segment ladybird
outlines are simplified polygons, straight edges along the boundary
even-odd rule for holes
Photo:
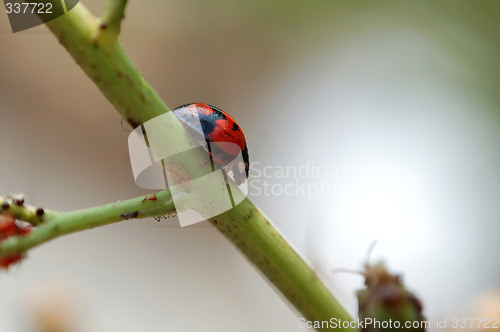
[[[199,103],[192,103],[180,106],[172,110],[174,114],[187,130],[199,137],[203,137],[209,147],[207,149],[213,161],[223,168],[227,172],[232,170],[235,183],[239,185],[245,182],[249,174],[249,161],[248,150],[244,134],[240,127],[232,117],[218,108],[207,104]],[[234,162],[235,158],[241,153],[243,161]]]

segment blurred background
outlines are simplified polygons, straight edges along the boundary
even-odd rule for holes
[[[146,0],[129,2],[122,30],[122,42],[134,61],[171,108],[190,102],[203,102],[215,105],[232,115],[245,130],[252,163],[249,195],[323,278],[352,314],[356,314],[355,290],[363,286],[363,279],[356,275],[331,273],[332,268],[360,269],[371,241],[378,240],[371,260],[385,260],[391,270],[404,275],[405,284],[423,300],[426,318],[499,316],[500,188],[500,3],[496,1],[260,1]],[[219,232],[206,223],[180,228],[175,220],[157,222],[152,220],[132,220],[63,237],[33,250],[22,264],[0,274],[0,331],[36,331],[36,325],[69,326],[65,331],[296,331],[298,315]],[[5,12],[0,14],[0,194],[24,192],[28,203],[63,211],[95,206],[148,193],[134,185],[127,148],[128,127],[122,127],[121,118],[44,26],[12,34]],[[82,1],[95,15],[102,11],[102,0]]]

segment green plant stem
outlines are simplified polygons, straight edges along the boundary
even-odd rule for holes
[[[99,22],[99,29],[104,33],[110,34],[111,37],[114,38],[118,37],[120,30],[120,26],[121,22],[124,17],[125,8],[128,0],[118,0],[116,1],[107,1],[104,9],[100,17]]]
[[[60,236],[124,220],[135,218],[144,218],[154,216],[162,215],[175,212],[175,208],[169,191],[165,190],[155,194],[143,196],[102,206],[68,212],[45,211],[42,222],[27,235],[10,237],[0,242],[0,258],[16,254],[21,254],[34,247]],[[29,212],[34,208],[30,206],[12,206],[2,211],[3,214],[12,215],[18,219],[32,223],[34,216]],[[0,203],[6,200],[0,196]]]
[[[352,319],[346,311],[331,294],[312,270],[289,245],[267,219],[248,198],[234,208],[210,220],[212,224],[228,238],[276,287],[309,321],[325,321],[335,318],[347,321]],[[100,21],[90,14],[80,2],[75,8],[59,18],[47,23],[48,27],[84,71],[119,112],[134,128],[157,116],[169,111],[165,104],[150,85],[145,80],[124,51],[117,38],[107,38],[99,25]],[[83,229],[87,226],[98,226],[92,220],[103,213],[102,208],[86,209],[85,217],[81,217],[82,211],[77,211],[61,215],[69,224],[72,218],[78,226],[66,226],[62,229],[73,231]],[[174,145],[181,140],[189,139],[189,135],[178,121],[165,123],[165,135],[161,138]],[[110,0],[105,8],[123,8],[118,5],[125,2]],[[107,215],[106,221],[113,222],[118,221],[116,214]],[[112,18],[121,15],[105,14]]]

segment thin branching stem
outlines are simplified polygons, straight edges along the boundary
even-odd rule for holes
[[[124,18],[125,8],[128,0],[108,0],[105,5],[104,9],[100,17],[99,22],[99,30],[104,34],[109,34],[115,38],[119,36],[121,22]]]
[[[21,206],[10,204],[8,208],[2,210],[2,213],[33,224],[34,217],[38,219],[36,223],[39,225],[26,235],[14,236],[8,238],[0,243],[0,258],[23,253],[32,248],[60,236],[124,220],[141,218],[169,214],[175,212],[174,205],[169,191],[165,190],[155,194],[143,196],[106,205],[68,212],[44,211],[44,215],[40,217],[30,211],[37,211],[34,207],[25,205]],[[0,196],[0,203],[9,201]]]

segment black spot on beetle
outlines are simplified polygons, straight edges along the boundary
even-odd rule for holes
[[[205,136],[206,138],[207,136],[207,135],[213,132],[215,125],[215,123],[210,115],[207,115],[199,114],[199,118],[202,129]]]
[[[135,212],[130,212],[121,214],[120,217],[124,219],[125,220],[132,219],[137,217],[139,213],[138,211],[133,211]]]
[[[232,130],[235,131],[239,131],[240,129],[239,125],[235,122],[233,124]]]

